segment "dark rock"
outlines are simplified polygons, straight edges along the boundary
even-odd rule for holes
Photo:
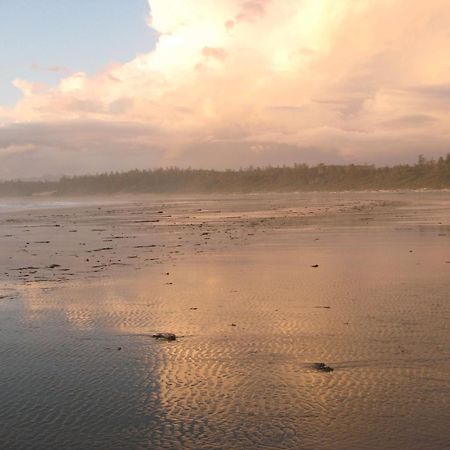
[[[334,370],[333,368],[329,366],[322,362],[318,363],[314,363],[313,366],[317,371],[326,372],[333,372]]]
[[[176,335],[172,333],[157,333],[152,335],[152,337],[156,339],[160,339],[168,341],[175,341],[176,339]]]

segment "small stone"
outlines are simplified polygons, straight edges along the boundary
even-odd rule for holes
[[[313,366],[316,370],[323,372],[331,372],[335,370],[331,367],[322,362],[318,363],[314,363]]]
[[[157,333],[152,335],[152,337],[156,339],[161,339],[169,341],[175,341],[176,339],[176,335],[172,333]]]

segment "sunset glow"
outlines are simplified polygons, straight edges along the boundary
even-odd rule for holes
[[[123,63],[111,63],[95,74],[83,72],[62,73],[59,82],[53,85],[17,78],[11,81],[22,94],[16,104],[0,106],[0,177],[31,175],[23,162],[31,155],[39,172],[80,173],[106,169],[169,165],[225,168],[251,164],[261,165],[301,162],[365,162],[386,163],[415,160],[418,154],[439,155],[449,147],[448,98],[450,94],[450,72],[448,53],[450,46],[450,9],[446,0],[415,1],[397,0],[287,0],[280,2],[269,0],[149,0],[148,25],[159,34],[155,49]],[[78,136],[75,143],[62,130],[71,129]]]

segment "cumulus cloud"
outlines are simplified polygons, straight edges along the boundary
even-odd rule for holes
[[[0,108],[0,148],[5,135],[10,137],[5,146],[32,145],[35,153],[45,155],[50,145],[38,139],[35,130],[44,129],[52,136],[52,161],[64,161],[55,170],[70,166],[86,172],[93,170],[86,155],[92,153],[96,170],[130,166],[127,145],[139,146],[140,164],[172,164],[219,167],[237,167],[250,164],[304,162],[391,162],[416,159],[417,153],[436,154],[445,151],[450,139],[449,133],[450,61],[447,54],[450,47],[450,9],[446,0],[282,0],[149,0],[151,15],[148,24],[159,32],[156,50],[123,64],[111,65],[93,77],[81,72],[67,74],[56,88],[23,80],[14,81],[24,96],[13,109]],[[17,161],[30,153],[17,151]],[[6,168],[5,155],[0,151],[0,160]],[[77,161],[76,165],[65,164],[70,158]]]

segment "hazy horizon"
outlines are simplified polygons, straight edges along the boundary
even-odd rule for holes
[[[107,168],[95,170],[69,171],[61,173],[43,173],[37,176],[23,177],[0,177],[0,182],[17,181],[51,181],[58,181],[67,177],[95,177],[101,175],[113,173],[128,173],[134,171],[142,171],[167,170],[174,169],[182,171],[191,170],[226,172],[247,171],[252,169],[265,170],[272,168],[293,168],[297,166],[305,165],[312,168],[322,165],[329,166],[348,166],[352,165],[359,166],[368,166],[376,168],[390,168],[401,165],[410,166],[418,165],[418,159],[424,156],[420,154],[407,160],[383,164],[373,164],[366,162],[338,161],[327,164],[321,161],[309,163],[302,161],[296,161],[286,164],[265,164],[257,165],[251,164],[229,167],[218,167],[203,165],[195,166],[189,165],[157,166],[140,167],[136,166],[128,168],[120,167],[107,169]],[[448,154],[440,154],[430,158],[428,161],[436,162],[439,158],[446,158]],[[106,163],[105,167],[109,166]]]
[[[364,163],[380,165],[415,162],[419,153],[429,158],[445,154],[450,147],[448,101],[450,90],[448,51],[450,47],[450,9],[447,1],[365,0],[303,0],[215,0],[149,0],[78,2],[48,0],[43,8],[20,0],[6,0],[0,4],[0,39],[6,43],[0,66],[0,179],[67,175],[168,166],[220,169],[298,163],[354,164]]]

